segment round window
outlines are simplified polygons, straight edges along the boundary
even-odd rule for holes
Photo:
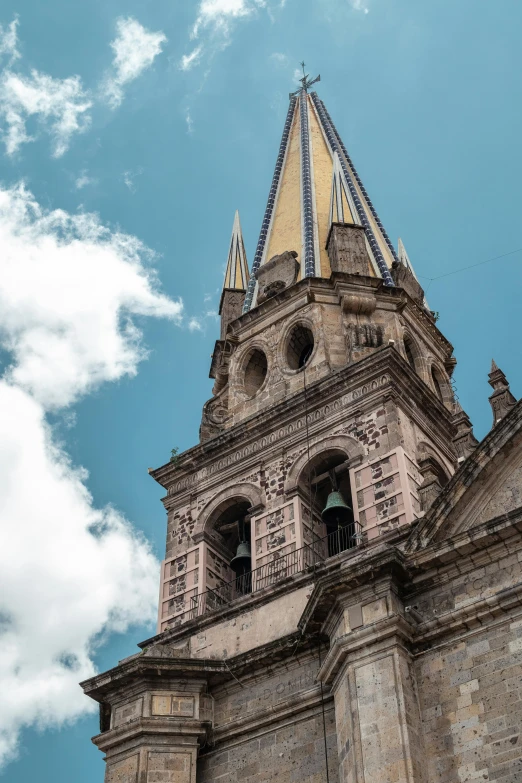
[[[298,325],[293,328],[290,334],[287,345],[286,357],[288,365],[292,370],[300,370],[307,364],[312,354],[314,347],[314,337],[311,329],[303,325]]]
[[[260,349],[255,349],[252,353],[246,365],[244,377],[244,390],[251,398],[257,393],[263,384],[267,374],[267,360],[265,355]]]

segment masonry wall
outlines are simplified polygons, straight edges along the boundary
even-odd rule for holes
[[[418,661],[417,668],[429,783],[465,783],[469,781],[488,781],[496,783],[518,783],[522,778],[522,620],[507,621],[430,654],[426,654]]]

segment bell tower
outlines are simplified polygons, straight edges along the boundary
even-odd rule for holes
[[[324,104],[305,72],[299,89],[291,96],[253,262],[249,271],[238,213],[234,221],[220,306],[221,328],[211,359],[212,396],[203,407],[199,444],[150,473],[165,490],[167,542],[161,569],[157,635],[140,645],[142,652],[83,686],[101,705],[101,733],[93,740],[107,754],[107,783],[152,782],[209,783],[240,779],[252,783],[307,780],[346,783],[426,783],[417,671],[414,645],[416,573],[435,574],[414,547],[427,545],[445,502],[460,473],[480,464],[469,418],[455,400],[450,379],[456,363],[451,345],[440,331],[401,240],[396,251]],[[506,411],[518,410],[511,394]]]

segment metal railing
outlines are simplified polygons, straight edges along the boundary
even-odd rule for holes
[[[239,598],[280,582],[299,573],[312,568],[327,559],[355,547],[362,542],[361,527],[355,523],[339,529],[296,550],[280,555],[274,552],[274,558],[261,566],[213,589],[209,588],[204,592],[199,593],[191,598],[192,605],[187,619],[193,619],[210,611],[227,606]]]

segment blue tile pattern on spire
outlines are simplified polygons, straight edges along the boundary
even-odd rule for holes
[[[301,152],[301,193],[303,212],[303,246],[304,268],[303,277],[315,277],[315,260],[313,214],[313,204],[311,174],[308,109],[308,99],[304,87],[300,95],[300,130]]]
[[[345,151],[341,147],[337,134],[331,122],[328,117],[323,103],[318,97],[316,93],[310,93],[332,151],[338,153],[345,178],[347,183],[362,226],[364,226],[366,235],[374,258],[377,264],[385,285],[390,286],[395,286],[387,265],[379,247],[375,236],[372,230],[369,222],[347,166],[345,155]]]
[[[255,273],[259,268],[262,259],[276,197],[277,191],[285,157],[291,127],[296,104],[296,97],[291,97],[290,103],[285,123],[269,195],[261,230],[252,267],[243,309],[243,313],[247,312],[251,308],[256,284]]]
[[[393,257],[396,261],[400,261],[394,247],[377,213],[359,176],[336,128],[323,101],[317,96],[317,101],[320,102],[327,118],[332,128],[340,147],[347,161],[372,214]]]

